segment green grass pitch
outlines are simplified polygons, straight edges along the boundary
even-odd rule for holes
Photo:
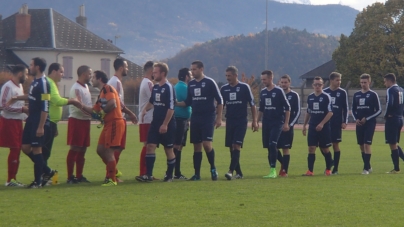
[[[245,177],[241,180],[228,181],[223,177],[229,165],[230,157],[228,149],[224,147],[224,126],[216,130],[213,144],[216,152],[216,165],[219,172],[219,179],[216,183],[210,180],[208,160],[204,154],[202,166],[202,181],[196,182],[176,181],[172,183],[155,182],[151,183],[138,183],[134,178],[139,172],[139,154],[142,146],[138,141],[138,126],[128,126],[127,147],[121,157],[118,167],[123,173],[124,182],[115,187],[101,187],[105,172],[105,166],[95,152],[96,144],[100,130],[93,125],[91,145],[87,152],[84,174],[92,183],[88,184],[66,185],[66,157],[68,150],[66,143],[66,124],[59,124],[59,135],[55,140],[52,156],[49,161],[51,167],[59,170],[59,185],[30,190],[23,188],[8,188],[0,185],[0,226],[403,226],[404,218],[402,214],[404,182],[404,174],[389,175],[384,173],[392,169],[389,147],[384,142],[384,133],[375,132],[372,159],[373,174],[361,175],[363,164],[354,131],[344,131],[341,146],[340,175],[327,177],[323,175],[325,164],[323,156],[317,151],[314,177],[300,177],[307,169],[307,150],[306,137],[301,136],[301,130],[295,130],[295,138],[291,154],[289,178],[263,179],[262,175],[267,175],[269,171],[267,152],[261,146],[261,134],[248,131],[241,154],[241,164]],[[27,184],[33,179],[33,164],[25,155],[21,154],[21,162],[17,180]],[[193,174],[192,157],[192,147],[189,143],[183,150],[182,163],[182,173],[189,177]],[[161,147],[157,152],[154,176],[163,178],[167,160]],[[0,152],[0,180],[6,181],[8,149],[2,148]]]

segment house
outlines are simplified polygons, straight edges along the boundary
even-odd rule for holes
[[[329,83],[329,75],[336,70],[336,65],[334,61],[332,60],[331,60],[321,65],[314,69],[300,76],[299,78],[303,80],[306,80],[306,84],[305,87],[307,88],[311,88],[314,78],[318,76],[322,78],[324,82],[325,86],[324,87]]]
[[[18,12],[4,19],[0,15],[0,72],[9,70],[11,65],[20,64],[29,65],[32,58],[37,57],[41,57],[45,59],[48,65],[54,62],[61,63],[64,67],[64,76],[59,84],[59,88],[61,96],[67,97],[71,87],[77,78],[76,69],[82,65],[88,65],[94,70],[102,70],[106,72],[108,76],[113,76],[114,71],[113,66],[113,62],[119,55],[125,52],[108,41],[93,33],[86,28],[87,22],[84,5],[80,6],[79,11],[79,15],[74,22],[53,9],[29,9],[25,3]],[[142,68],[134,63],[129,61],[130,69],[128,76],[135,77],[142,77]]]

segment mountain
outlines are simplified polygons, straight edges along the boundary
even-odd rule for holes
[[[232,36],[212,40],[208,42],[194,45],[193,47],[182,51],[172,58],[164,60],[168,63],[170,70],[169,77],[176,77],[179,69],[183,67],[190,67],[190,63],[195,60],[201,60],[204,64],[204,71],[206,75],[213,78],[217,81],[225,82],[225,70],[227,66],[234,65],[238,68],[240,77],[242,73],[249,77],[255,74],[255,78],[259,78],[260,73],[265,69],[265,31],[255,34]],[[290,74],[293,85],[298,85],[302,82],[297,77],[330,60],[333,52],[339,44],[337,37],[314,34],[291,28],[285,27],[268,31],[269,48],[269,54],[268,69],[272,70],[277,78],[285,74]]]
[[[309,5],[311,4],[310,0],[272,0],[275,1],[282,3],[290,3],[301,4],[305,4]]]
[[[88,29],[104,38],[113,40],[119,48],[123,49],[126,53],[125,57],[139,64],[143,64],[146,60],[167,58],[192,45],[223,37],[241,34],[257,33],[265,29],[266,5],[266,0],[207,0],[201,1],[179,0],[128,0],[110,1],[88,0],[12,0],[0,0],[0,13],[4,18],[16,13],[23,3],[27,3],[29,8],[52,8],[74,21],[78,14],[78,9],[81,4],[85,4],[88,21]],[[350,7],[338,5],[324,5],[318,6],[298,4],[286,4],[268,0],[268,29],[287,26],[301,30],[305,29],[309,32],[338,36],[342,33],[349,36],[354,26],[354,21],[358,11]],[[303,3],[308,0],[299,0]]]

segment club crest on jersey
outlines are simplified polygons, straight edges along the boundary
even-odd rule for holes
[[[205,87],[205,82],[202,82],[202,87]]]
[[[272,93],[272,97],[275,98],[276,94],[277,93]]]
[[[319,100],[319,102],[322,102],[323,98],[324,97],[320,97]]]
[[[164,93],[165,89],[166,88],[162,88],[161,93]]]
[[[288,100],[291,100],[292,98],[292,96],[288,96]]]
[[[240,87],[237,87],[236,90],[238,93],[240,91]]]
[[[336,96],[339,97],[340,97],[340,92],[337,92]]]
[[[367,93],[366,98],[369,98],[370,96],[370,94],[368,94]]]

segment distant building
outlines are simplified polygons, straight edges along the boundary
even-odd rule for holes
[[[113,62],[119,55],[125,52],[110,42],[96,35],[87,29],[87,19],[85,16],[84,5],[80,6],[79,15],[75,22],[64,16],[53,9],[29,9],[25,3],[18,12],[4,19],[0,16],[0,71],[9,71],[12,66],[16,64],[24,64],[28,66],[32,58],[37,57],[45,58],[49,66],[52,62],[58,62],[64,66],[64,76],[59,84],[59,88],[61,96],[68,96],[71,87],[77,79],[76,69],[81,65],[88,65],[94,70],[104,70],[110,78],[114,74]],[[127,60],[129,65],[129,71],[128,76],[135,77],[142,77],[142,67],[134,63]]]
[[[322,78],[325,84],[328,84],[329,82],[329,75],[336,70],[336,65],[334,61],[332,60],[331,60],[321,65],[314,69],[300,76],[299,78],[306,81],[305,86],[306,88],[310,87],[311,89],[314,78],[318,76]]]

